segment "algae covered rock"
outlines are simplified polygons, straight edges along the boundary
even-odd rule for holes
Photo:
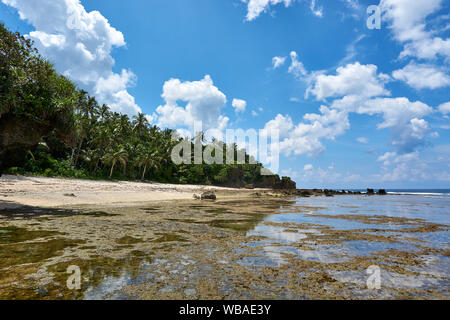
[[[216,200],[217,198],[216,194],[213,192],[206,192],[201,195],[201,200]]]

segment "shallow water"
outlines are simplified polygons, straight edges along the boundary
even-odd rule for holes
[[[402,298],[449,299],[450,278],[449,250],[450,240],[449,197],[434,197],[415,195],[390,195],[384,197],[348,196],[283,199],[266,198],[251,200],[204,202],[170,202],[138,208],[123,208],[83,211],[72,210],[54,215],[40,211],[36,218],[22,211],[20,216],[10,212],[0,212],[0,298],[49,299],[211,299],[254,299],[267,298],[290,299],[369,299]],[[66,288],[67,268],[71,265],[79,266],[82,272],[82,288],[76,291]],[[372,290],[367,288],[367,268],[376,265],[380,271],[381,289]]]

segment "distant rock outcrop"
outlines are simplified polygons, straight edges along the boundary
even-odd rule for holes
[[[282,177],[282,179],[274,184],[273,187],[273,189],[282,190],[295,190],[296,188],[296,183],[293,181],[288,177]]]

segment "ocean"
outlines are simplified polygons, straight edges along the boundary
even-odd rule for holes
[[[291,198],[266,197],[241,199],[220,199],[216,201],[179,201],[142,204],[133,207],[107,208],[84,214],[38,215],[35,219],[26,215],[4,215],[3,222],[7,221],[11,226],[0,226],[0,243],[4,244],[7,259],[0,257],[0,266],[8,267],[9,273],[0,274],[0,279],[14,276],[16,280],[7,286],[0,287],[0,299],[19,297],[32,299],[41,298],[34,282],[35,277],[56,278],[59,290],[41,290],[56,298],[63,296],[75,299],[234,299],[450,299],[450,201],[449,190],[404,190],[389,190],[390,194],[384,196],[350,195]],[[84,280],[82,289],[75,292],[65,289],[67,266],[78,266],[89,280]],[[30,276],[34,269],[21,267],[31,261],[41,272]],[[68,229],[75,234],[72,239],[62,238]],[[65,244],[68,250],[61,251],[57,248]],[[54,240],[54,232],[60,235]],[[23,239],[36,239],[27,241],[24,245]]]
[[[384,189],[386,190],[388,194],[413,195],[434,196],[450,196],[450,189]],[[366,189],[351,189],[351,191],[356,191],[363,192],[363,193],[367,191]],[[379,189],[375,189],[376,192]]]
[[[435,196],[450,196],[450,189],[388,189],[387,192],[393,194],[399,194],[414,195]]]

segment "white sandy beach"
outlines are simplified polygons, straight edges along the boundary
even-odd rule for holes
[[[113,205],[128,204],[152,201],[179,200],[193,199],[193,195],[208,191],[214,191],[226,196],[248,196],[250,190],[217,187],[213,186],[183,185],[166,184],[151,182],[103,181],[57,178],[3,175],[0,179],[0,209],[11,208],[23,206],[56,207],[79,205]]]

